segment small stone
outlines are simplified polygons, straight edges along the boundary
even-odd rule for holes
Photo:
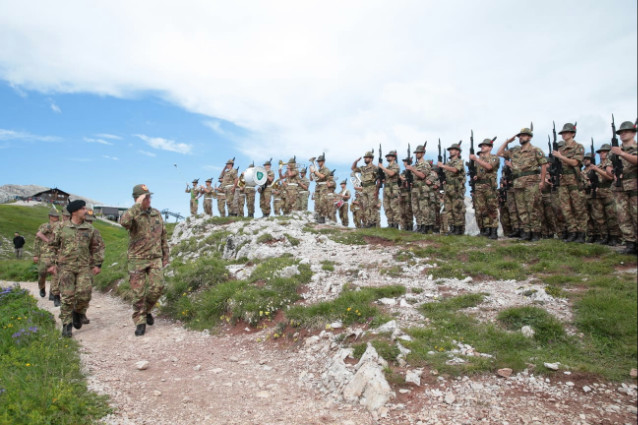
[[[328,326],[333,329],[341,329],[343,327],[343,323],[339,321],[335,321],[337,322],[333,322]]]
[[[259,361],[259,365],[263,365],[267,363],[267,360],[263,359],[260,359]]]
[[[582,390],[586,393],[588,393],[592,391],[591,387],[590,387],[586,385],[582,387]]]
[[[454,394],[450,392],[447,392],[444,399],[445,403],[449,404],[449,405],[453,404],[456,400],[456,398]]]
[[[154,396],[158,397],[162,395],[161,391],[155,390],[154,389],[153,394]]]
[[[419,370],[407,370],[405,379],[406,383],[411,383],[417,386],[420,386],[421,374],[422,372]]]
[[[192,370],[197,371],[201,370],[201,365],[197,365],[192,368],[194,369]]]
[[[571,375],[571,371],[564,371],[564,373],[563,371],[564,375],[569,375],[567,376]]]
[[[382,298],[377,301],[381,304],[389,306],[393,306],[397,303],[396,299],[392,298]]]
[[[239,364],[244,366],[250,364],[250,362],[246,360],[242,360],[244,361],[240,361]]]
[[[499,369],[497,372],[498,375],[505,378],[509,378],[513,372],[511,368],[501,368],[503,369]]]
[[[546,362],[545,361],[544,366],[548,369],[556,371],[559,370],[559,365],[561,364],[557,362],[555,363],[550,363]]]
[[[229,359],[229,361],[234,362],[238,362],[239,360],[239,358],[235,356],[231,356]]]
[[[638,377],[638,370],[636,368],[632,368],[630,371],[630,377],[634,378],[634,379]]]
[[[263,367],[262,367],[264,371],[271,371],[272,369],[273,368],[267,365],[263,365]]]
[[[211,372],[214,374],[218,374],[224,371],[223,370],[222,368],[216,368],[211,370]]]
[[[568,381],[567,380],[566,385],[569,387],[573,387],[575,386],[574,382]]]
[[[144,370],[148,369],[150,363],[148,362],[150,361],[143,360],[142,361],[138,361],[135,365],[136,369],[140,370]]]
[[[378,411],[378,413],[379,417],[384,418],[385,418],[388,416],[389,410],[387,407],[383,406]]]
[[[185,396],[182,400],[183,403],[189,403],[193,400],[188,396]]]
[[[531,338],[534,337],[535,333],[534,329],[527,325],[525,327],[524,325],[521,329],[522,334],[527,338]]]
[[[268,398],[270,397],[270,393],[267,391],[261,391],[256,393],[256,397],[261,398]]]
[[[407,394],[411,393],[411,390],[407,389],[399,389],[399,393],[402,394]]]

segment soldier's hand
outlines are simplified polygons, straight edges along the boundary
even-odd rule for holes
[[[92,272],[94,275],[98,275],[101,271],[101,268],[96,266],[92,267]]]
[[[542,191],[544,189],[545,183],[541,180],[539,183],[539,189]]]
[[[615,146],[611,148],[611,153],[616,154],[614,155],[622,156],[623,151],[622,150],[619,146]]]
[[[475,161],[476,161],[477,157],[473,154],[470,154],[469,157],[470,160]]]
[[[359,162],[362,158],[363,157],[359,157],[356,161],[357,162]]]
[[[144,195],[140,195],[137,199],[136,197],[135,203],[138,204],[142,204],[147,195],[148,194],[142,194]]]
[[[36,263],[38,263],[38,259],[40,259],[36,256],[33,257],[33,262]]]
[[[57,275],[57,268],[54,264],[47,269],[47,273],[48,272],[54,275]]]
[[[475,175],[473,178],[474,181],[478,180],[478,176]]]
[[[552,153],[552,155],[558,158],[560,158],[562,156],[559,151],[553,150]]]
[[[437,161],[437,167],[442,167],[443,163],[439,161]]]
[[[506,140],[506,144],[508,144],[514,141],[516,137],[517,136],[512,136],[512,137]]]

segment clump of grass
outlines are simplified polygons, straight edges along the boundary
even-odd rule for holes
[[[92,423],[110,412],[106,396],[100,396],[87,390],[86,382],[81,370],[78,345],[75,341],[62,338],[51,314],[38,308],[35,299],[19,287],[0,288],[0,351],[2,358],[0,369],[0,423],[5,424],[27,425],[39,423],[80,424]]]
[[[269,233],[265,233],[263,234],[257,238],[256,242],[259,243],[267,243],[272,241],[275,240],[273,236]]]
[[[534,338],[543,344],[548,344],[565,340],[565,331],[561,322],[546,311],[537,307],[527,306],[521,307],[510,308],[500,312],[497,317],[506,329],[517,331],[524,326],[529,326],[533,328],[535,332]]]
[[[335,270],[334,265],[335,267],[335,262],[328,260],[324,260],[322,261],[321,262],[322,266],[322,270],[327,271],[333,272]]]
[[[288,240],[291,245],[295,247],[299,245],[301,243],[300,239],[294,237],[286,233],[284,235]]]

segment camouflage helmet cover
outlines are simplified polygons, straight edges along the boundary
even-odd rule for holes
[[[609,144],[604,144],[595,152],[600,153],[601,151],[605,151],[607,152],[611,150],[611,145]]]
[[[368,151],[364,154],[364,158],[373,158],[374,156],[374,155],[372,151]]]
[[[569,132],[576,133],[576,125],[569,123],[565,123],[567,124],[564,124],[563,129],[558,133],[560,134],[564,134],[562,133]]]
[[[533,137],[533,133],[532,130],[526,127],[524,128],[522,128],[518,134],[517,133],[516,137],[520,137],[522,135],[528,135],[531,137]]]
[[[386,157],[392,156],[396,158],[397,158],[397,154],[396,150],[392,150],[388,152],[385,156]]]
[[[477,146],[481,147],[483,145],[489,145],[491,147],[493,146],[493,142],[492,139],[486,138]]]
[[[461,152],[461,149],[460,144],[455,144],[457,143],[453,144],[449,147],[446,149],[449,151],[455,149]]]
[[[415,150],[414,152],[417,153],[424,153],[425,151],[425,149],[423,145],[418,145]]]
[[[145,184],[139,184],[135,186],[134,187],[132,193],[133,198],[136,199],[140,196],[146,194],[152,195],[148,188]],[[197,183],[196,179],[193,183]]]
[[[616,132],[616,134],[620,134],[620,132],[627,130],[636,133],[637,129],[635,124],[629,121],[624,121],[620,126]]]

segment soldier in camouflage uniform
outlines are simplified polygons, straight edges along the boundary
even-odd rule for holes
[[[329,212],[328,217],[330,220],[336,223],[337,219],[337,209],[336,204],[339,198],[338,194],[336,192],[336,183],[334,177],[329,180],[328,187],[328,193],[325,198],[326,206],[327,211]]]
[[[497,181],[498,169],[500,165],[500,159],[491,153],[493,142],[491,139],[485,139],[478,145],[481,150],[479,156],[471,154],[469,158],[476,163],[476,175],[474,179],[474,192],[475,214],[481,217],[484,230],[482,235],[493,239],[497,239],[498,223],[498,198],[496,189]]]
[[[299,183],[299,190],[298,194],[296,210],[300,211],[304,211],[304,212],[308,210],[308,202],[309,194],[310,180],[306,176],[306,172],[307,172],[306,168],[301,168],[300,172]]]
[[[48,270],[53,263],[53,251],[50,245],[53,238],[54,231],[59,221],[59,213],[53,206],[49,213],[49,221],[39,226],[34,242],[34,255],[33,259],[34,263],[38,264],[38,284],[41,298],[46,296],[46,279],[48,275]],[[49,299],[53,301],[53,294],[50,289],[49,294]]]
[[[501,176],[500,186],[497,192],[498,196],[499,216],[504,235],[507,235],[512,232],[511,220],[510,219],[509,210],[507,207],[507,189],[504,180]]]
[[[400,172],[400,168],[396,161],[397,161],[397,152],[393,150],[385,156],[389,166],[385,167],[380,161],[379,167],[385,174],[385,181],[383,191],[383,206],[388,224],[388,227],[399,229],[399,224],[401,220],[400,200],[400,183],[399,178]]]
[[[603,233],[608,234],[604,217],[603,207],[597,195],[598,190],[596,180],[598,176],[596,172],[592,170],[592,153],[585,153],[583,161],[584,169],[580,171],[581,179],[584,183],[585,201],[587,221],[587,243],[594,243],[598,241]]]
[[[558,189],[558,193],[561,207],[566,222],[569,235],[566,242],[571,242],[584,243],[587,226],[587,214],[580,172],[584,156],[584,147],[575,141],[574,137],[576,133],[576,126],[567,122],[559,133],[565,142],[565,145],[557,151],[551,153],[562,162],[562,172],[560,176],[560,185]]]
[[[349,201],[351,197],[351,193],[347,188],[347,181],[343,180],[340,184],[341,190],[339,194],[339,198],[344,202],[338,209],[340,221],[343,226],[348,227],[349,225],[349,217],[348,215]]]
[[[437,166],[443,169],[446,177],[445,196],[445,211],[450,222],[450,231],[446,234],[451,235],[463,235],[465,232],[465,172],[463,161],[460,157],[461,149],[460,144],[453,144],[447,149],[449,153],[449,159],[447,163],[438,162]]]
[[[187,185],[185,192],[190,194],[190,208],[191,216],[195,217],[198,212],[198,199],[200,190],[198,186],[198,179],[194,179],[192,183],[193,187],[191,188]]]
[[[215,187],[215,196],[217,200],[218,211],[220,215],[220,217],[225,217],[226,215],[226,200],[225,193],[221,187]],[[221,183],[221,178],[220,181]]]
[[[283,214],[283,186],[280,180],[276,180],[272,186],[273,206],[274,214],[275,216]]]
[[[284,182],[284,214],[291,214],[296,207],[298,198],[299,186],[299,173],[296,167],[296,158],[290,158],[287,165],[287,169],[285,175],[282,172],[282,167],[279,171],[280,177]]]
[[[557,234],[555,216],[554,203],[553,199],[557,194],[552,192],[551,179],[546,175],[545,185],[541,191],[541,206],[542,210],[541,214],[542,226],[542,237],[546,239],[553,239],[556,232]]]
[[[411,182],[412,178],[413,178],[409,171],[405,170],[400,175],[400,209],[401,217],[400,224],[402,230],[412,231],[413,229],[414,216],[412,211],[411,198],[412,183]],[[405,158],[403,162],[405,168],[411,163],[411,158]]]
[[[157,209],[151,208],[151,194],[146,185],[141,184],[133,187],[133,197],[136,203],[124,213],[121,220],[121,225],[129,232],[128,259],[128,267],[130,286],[134,296],[132,317],[136,326],[135,335],[140,336],[145,335],[146,325],[154,325],[154,319],[151,312],[161,296],[164,289],[163,269],[169,262],[169,250],[164,222],[160,213]]]
[[[411,196],[411,206],[416,222],[416,231],[426,234],[432,232],[434,228],[435,220],[434,204],[435,188],[438,178],[430,163],[424,159],[425,149],[424,145],[419,145],[415,150],[416,163],[413,165],[406,165],[406,170],[411,172],[413,176],[413,180]]]
[[[596,197],[602,205],[604,225],[603,228],[607,229],[607,233],[601,232],[601,238],[598,242],[605,245],[615,246],[619,244],[619,240],[620,230],[618,226],[614,193],[612,189],[613,179],[613,173],[606,170],[613,169],[613,165],[608,155],[611,148],[610,144],[604,144],[596,151],[600,157],[599,165],[592,164],[589,168],[589,170],[597,173],[599,177],[599,183],[596,192]]]
[[[59,307],[61,304],[60,281],[60,275],[53,275],[50,290],[50,294],[53,294],[53,301],[55,307]],[[70,221],[71,215],[66,208],[63,208],[62,215],[62,221],[58,221],[54,226],[54,234],[58,227],[62,227],[62,226]]]
[[[310,169],[312,177],[316,183],[314,195],[315,211],[318,223],[325,223],[325,219],[329,212],[325,210],[325,202],[323,202],[322,196],[327,193],[328,188],[327,187],[328,179],[331,174],[329,169],[325,165],[325,158],[323,154],[316,159],[318,170],[312,165]]]
[[[215,196],[215,191],[212,186],[212,178],[210,178],[205,181],[205,187],[200,189],[200,193],[204,198],[204,202],[203,206],[205,214],[209,216],[213,215],[212,209],[213,207],[213,199]]]
[[[362,215],[360,201],[360,193],[355,191],[355,198],[351,204],[350,209],[353,215],[353,223],[356,228],[362,228]]]
[[[547,159],[541,150],[531,145],[533,134],[530,128],[523,128],[518,134],[505,141],[498,151],[497,155],[511,161],[511,167],[513,175],[513,187],[510,191],[514,196],[522,231],[519,237],[523,240],[530,240],[535,241],[539,240],[542,228],[540,215],[541,207],[541,197],[540,192],[544,186],[547,168]],[[521,147],[506,151],[507,146],[518,136]]]
[[[361,204],[363,215],[363,219],[364,227],[375,227],[377,224],[375,207],[378,201],[378,189],[377,185],[378,175],[378,167],[372,164],[374,155],[372,151],[367,151],[364,156],[365,165],[361,167],[357,165],[361,157],[354,161],[351,168],[353,172],[361,174],[361,186],[360,190],[361,196]]]
[[[104,244],[102,238],[97,230],[83,219],[87,212],[85,201],[75,200],[67,205],[67,209],[71,215],[70,221],[59,226],[55,229],[51,246],[53,253],[53,265],[49,268],[49,272],[59,275],[59,279],[62,301],[60,316],[62,324],[62,337],[72,337],[72,327],[80,329],[83,323],[87,323],[86,313],[89,306],[92,290],[92,275],[99,275],[104,257]]]
[[[260,187],[260,206],[262,213],[263,217],[268,217],[271,212],[272,190],[272,186],[275,179],[275,175],[271,168],[271,164],[272,158],[263,164],[267,174],[267,181],[264,186]]]
[[[235,198],[235,193],[238,182],[237,170],[234,169],[234,161],[230,158],[227,162],[220,178],[221,187],[225,195],[226,207],[228,212],[228,216],[237,216],[238,213]]]
[[[257,187],[253,186],[245,185],[243,189],[245,197],[245,202],[247,210],[247,216],[254,219],[256,193]],[[240,209],[241,214],[243,217],[243,205]],[[248,168],[254,168],[254,164],[251,163]]]
[[[622,175],[617,177],[620,181],[620,185],[616,193],[616,204],[618,220],[625,248],[621,253],[635,255],[638,253],[637,246],[636,233],[638,229],[638,146],[635,139],[637,130],[636,125],[629,121],[622,123],[616,133],[619,135],[622,142],[622,146],[612,147],[611,153],[619,158],[622,163]]]

